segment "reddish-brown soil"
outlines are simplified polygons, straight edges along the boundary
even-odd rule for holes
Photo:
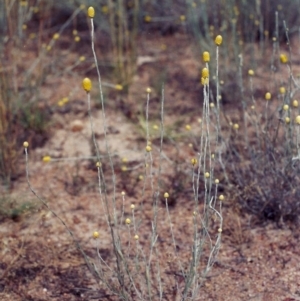
[[[159,203],[159,222],[157,246],[161,255],[154,259],[160,264],[164,288],[163,300],[178,300],[175,286],[178,281],[178,263],[188,260],[192,238],[191,233],[193,218],[192,185],[190,159],[198,154],[188,145],[199,137],[198,120],[201,116],[202,106],[202,88],[199,82],[199,72],[202,62],[196,56],[197,52],[189,39],[179,33],[169,37],[142,39],[139,43],[139,67],[127,95],[104,88],[107,107],[108,142],[114,157],[116,176],[116,201],[118,213],[122,213],[122,191],[126,192],[124,204],[124,217],[131,216],[130,204],[136,204],[135,216],[142,224],[139,230],[140,245],[147,249],[150,239],[150,222],[152,218],[150,181],[142,198],[143,184],[137,179],[143,172],[145,156],[145,119],[146,87],[152,87],[150,106],[150,130],[153,137],[160,137],[151,126],[159,124],[161,82],[165,83],[165,128],[167,136],[163,150],[165,155],[162,165],[162,192],[169,191],[171,196],[170,212],[178,251],[174,253],[164,202]],[[88,157],[92,155],[91,132],[87,111],[86,95],[81,88],[81,80],[86,75],[83,68],[59,77],[49,76],[43,88],[41,101],[48,108],[53,108],[52,122],[49,126],[50,138],[42,148],[29,147],[29,173],[31,184],[35,191],[66,224],[72,231],[89,258],[97,259],[96,244],[105,260],[110,264],[113,255],[110,235],[98,191],[96,168],[87,160],[75,160],[74,157]],[[79,251],[62,223],[37,200],[28,187],[25,176],[25,157],[20,148],[20,170],[24,173],[13,184],[9,197],[20,203],[25,202],[34,203],[37,207],[16,219],[0,218],[0,301],[49,300],[116,300],[104,290],[103,284],[95,281]],[[226,187],[222,187],[226,196],[223,211],[224,220],[221,249],[216,261],[199,293],[197,300],[272,300],[285,301],[300,300],[300,262],[299,229],[288,224],[278,225],[274,223],[256,224],[255,217],[239,211],[226,192]],[[105,152],[105,147],[101,112],[95,102],[97,96],[96,83],[92,94],[94,126],[100,150]],[[224,108],[231,120],[241,120],[239,109],[232,100],[226,98]],[[158,166],[159,139],[153,139],[153,151],[154,169]],[[72,91],[70,103],[60,109],[56,104],[61,97],[67,96]],[[261,82],[254,82],[260,87],[264,86],[263,76],[267,77],[266,70],[261,67],[257,70]],[[125,242],[129,239],[127,226],[121,226],[120,231]],[[87,46],[85,55],[90,63],[93,57]],[[41,162],[46,154],[54,159],[48,163]],[[103,163],[110,184],[109,164]],[[92,233],[99,230],[99,240],[92,240]],[[191,125],[191,133],[185,130],[185,124]],[[66,65],[73,59],[73,54],[66,59]],[[74,124],[79,124],[79,130],[74,132]],[[104,72],[103,81],[109,80]],[[122,172],[122,166],[126,166],[128,170]],[[166,51],[160,47],[167,44]],[[151,300],[160,300],[157,295]],[[170,137],[176,137],[175,144]],[[136,247],[134,240],[130,246]],[[223,78],[226,72],[220,72]],[[122,158],[126,158],[127,162],[122,162]]]

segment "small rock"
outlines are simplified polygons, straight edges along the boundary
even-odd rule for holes
[[[83,127],[83,122],[79,120],[74,120],[71,124],[71,128],[72,132],[78,132],[82,131]]]

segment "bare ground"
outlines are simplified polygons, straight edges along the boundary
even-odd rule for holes
[[[151,57],[151,62],[141,64],[127,96],[113,92],[108,100],[107,119],[110,147],[115,159],[117,182],[117,206],[121,215],[123,205],[121,191],[125,191],[124,217],[131,216],[130,204],[136,204],[135,216],[143,222],[139,231],[140,245],[146,247],[149,240],[149,225],[152,217],[149,187],[145,196],[141,198],[142,182],[137,179],[143,172],[145,137],[143,122],[136,117],[144,111],[146,98],[145,90],[147,86],[154,87],[150,105],[150,113],[154,116],[159,111],[160,81],[165,81],[165,97],[166,101],[165,116],[166,129],[183,135],[184,139],[176,146],[167,140],[164,150],[166,156],[181,161],[179,178],[167,176],[172,172],[174,165],[165,160],[163,164],[165,175],[164,188],[175,195],[170,211],[178,246],[178,253],[174,254],[164,203],[159,204],[159,231],[158,248],[163,251],[161,258],[155,258],[161,266],[165,293],[163,300],[176,300],[175,286],[178,281],[178,257],[184,262],[189,256],[191,238],[190,231],[193,220],[193,208],[191,200],[190,158],[196,153],[189,145],[197,134],[198,119],[201,115],[201,88],[199,81],[200,60],[196,60],[189,40],[179,35],[141,42],[140,58]],[[63,220],[72,231],[89,257],[97,259],[96,244],[101,255],[109,262],[112,255],[110,235],[106,225],[105,217],[97,189],[97,173],[89,160],[58,160],[62,158],[90,156],[92,151],[89,119],[87,115],[86,97],[79,87],[82,75],[77,73],[59,78],[49,77],[42,93],[46,107],[54,107],[53,121],[51,125],[51,137],[42,148],[29,149],[29,164],[30,180],[34,189]],[[37,208],[16,219],[1,218],[0,238],[0,300],[113,300],[113,296],[105,292],[102,284],[95,281],[66,229],[56,217],[44,208],[30,191],[25,178],[24,156],[20,150],[20,169],[24,174],[14,183],[10,198],[35,203]],[[199,294],[198,300],[276,300],[285,301],[300,300],[300,273],[299,228],[286,224],[279,226],[273,223],[258,225],[253,217],[239,212],[228,194],[224,203],[224,222],[221,249],[217,260]],[[95,107],[93,111],[96,135],[101,151],[105,150],[101,112]],[[70,102],[63,108],[55,108],[56,101],[75,89]],[[240,114],[236,105],[229,102],[224,106],[233,121]],[[154,161],[158,159],[157,144],[154,138],[153,147]],[[184,129],[185,124],[191,124],[193,135],[188,135]],[[46,164],[40,159],[49,154],[54,160]],[[92,232],[98,230],[100,235],[98,242],[92,239]],[[120,229],[126,242],[128,232],[125,226]],[[74,132],[74,122],[80,125],[80,130]],[[153,118],[151,125],[159,123],[159,118]],[[167,50],[161,50],[161,44],[167,45]],[[126,166],[128,170],[122,172],[122,166]],[[263,77],[265,69],[258,72]],[[91,99],[96,98],[96,92]],[[121,161],[126,156],[126,162]]]

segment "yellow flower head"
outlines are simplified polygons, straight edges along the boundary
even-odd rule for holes
[[[148,23],[149,21],[150,23],[152,19],[151,16],[147,15],[144,17],[144,21]]]
[[[266,100],[270,100],[271,98],[271,94],[272,93],[268,92],[265,94],[265,98]]]
[[[239,128],[239,124],[235,123],[234,125],[233,123],[233,128],[236,130],[240,129]]]
[[[203,54],[203,61],[205,62],[209,62],[210,60],[210,53],[208,51],[204,51]]]
[[[209,72],[208,67],[207,69],[206,67],[202,69],[202,78],[206,79],[207,78],[209,77]]]
[[[292,104],[294,108],[295,106],[295,108],[298,107],[299,103],[298,105],[298,100],[293,100]]]
[[[88,17],[93,18],[94,18],[95,14],[95,11],[93,7],[91,5],[88,9],[87,14],[88,12]]]
[[[280,94],[285,94],[286,92],[286,91],[285,87],[280,87],[279,90]]]
[[[99,232],[98,231],[94,231],[93,234],[93,238],[96,239],[99,237]]]
[[[55,33],[53,36],[53,40],[58,40],[59,38],[59,33]]]
[[[281,63],[286,64],[288,62],[288,58],[286,54],[280,54],[280,59]]]
[[[254,74],[254,72],[251,68],[250,70],[249,68],[248,73],[249,76],[253,76]]]
[[[83,89],[87,92],[91,92],[90,91],[92,87],[92,84],[90,79],[88,78],[84,78],[82,82]]]
[[[215,39],[215,43],[218,47],[219,46],[222,44],[222,36],[221,35],[217,35]]]
[[[197,163],[197,159],[196,158],[192,158],[191,161],[191,163],[194,167]]]
[[[51,161],[51,157],[49,156],[44,156],[42,160],[43,160],[43,162],[47,163]]]

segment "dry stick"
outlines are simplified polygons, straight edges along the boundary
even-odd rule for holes
[[[241,53],[239,56],[240,61],[239,64],[239,83],[240,89],[242,96],[243,115],[243,119],[245,132],[245,140],[248,153],[250,154],[249,145],[248,131],[246,113],[247,106],[246,104],[244,92],[243,78],[243,74],[242,70],[243,66],[243,57]]]
[[[105,193],[105,202],[108,215],[109,225],[110,230],[113,243],[114,251],[117,264],[117,271],[118,269],[117,277],[122,291],[121,296],[127,301],[125,285],[125,281],[121,266],[126,265],[124,257],[121,250],[120,238],[116,236],[111,223],[111,216],[109,211],[106,188],[105,181],[102,168],[100,168],[101,173],[104,185]],[[111,155],[109,150],[107,136],[107,130],[106,119],[103,94],[101,82],[101,77],[99,68],[97,58],[94,47],[94,27],[93,18],[91,18],[91,47],[95,62],[98,78],[98,82],[99,86],[102,109],[103,127],[104,128],[105,144],[106,148],[112,173],[113,191],[113,208],[115,211],[116,205],[115,201],[116,189],[116,184],[115,177],[114,168]],[[95,138],[95,134],[93,131],[93,140],[97,153],[98,159],[100,162],[100,157],[98,147]],[[89,113],[92,126],[92,117],[89,106]],[[114,222],[117,224],[116,215],[114,211]],[[129,270],[124,267],[127,272]]]
[[[104,100],[101,82],[101,78],[100,71],[98,66],[98,62],[94,47],[94,27],[93,18],[91,18],[91,28],[92,26],[91,33],[91,45],[94,58],[98,77],[98,82],[100,94],[101,103],[102,111],[103,125],[105,140],[105,144],[108,157],[112,173],[113,189],[113,203],[115,209],[115,205],[116,185],[114,168],[111,155],[108,144],[107,133],[106,116],[105,111]],[[94,143],[97,150],[97,144],[95,139],[95,135],[93,135]],[[98,149],[98,153],[99,155],[99,151]],[[92,117],[91,114],[90,117]]]
[[[199,200],[199,186],[201,170],[202,162],[202,153],[203,155],[203,167],[205,172],[208,142],[209,128],[208,130],[209,122],[209,85],[205,84],[203,88],[204,101],[203,102],[203,115],[201,136],[200,145],[200,149],[198,166],[197,181],[195,200],[196,213],[198,212]],[[188,291],[192,284],[196,278],[196,267],[197,267],[201,257],[203,242],[204,244],[204,238],[198,246],[199,237],[198,239],[198,227],[197,218],[194,218],[194,243],[192,251],[192,262],[191,260],[189,271],[185,280],[185,286],[183,292],[183,301],[187,298]],[[204,212],[204,216],[206,211],[207,186],[205,180]],[[201,217],[201,224],[205,224]],[[206,127],[205,131],[203,123]],[[205,226],[204,225],[204,229],[207,230]]]
[[[109,210],[107,198],[106,187],[102,168],[100,167],[100,172],[101,172],[104,185],[105,193],[105,202],[108,214],[109,227],[111,232],[111,235],[113,240],[114,250],[117,261],[118,276],[118,280],[122,290],[121,296],[126,300],[128,300],[125,287],[125,280],[121,268],[121,264],[123,264],[126,272],[130,280],[130,283],[133,285],[137,295],[141,296],[140,295],[135,285],[132,277],[130,273],[126,259],[123,255],[121,248],[121,244],[119,234],[116,239],[110,219],[110,215]],[[112,172],[113,184],[113,198],[114,220],[117,224],[117,219],[115,210],[116,206],[115,204],[116,186],[114,168],[110,151],[109,150],[107,138],[106,117],[105,113],[103,93],[102,90],[100,71],[98,65],[96,54],[94,48],[94,27],[93,18],[91,18],[91,40],[92,50],[96,66],[98,77],[98,82],[99,86],[102,109],[103,125],[104,129],[106,150],[108,155],[111,168]],[[91,122],[92,129],[93,135],[93,140],[97,153],[98,159],[100,160],[99,150],[95,138],[95,134],[93,130],[93,125],[91,112],[89,103],[89,114]],[[99,180],[100,183],[100,177]],[[101,188],[100,191],[101,194]]]
[[[278,42],[279,36],[279,32],[278,17],[278,13],[276,10],[275,15],[275,40],[273,43],[273,48],[271,64],[272,78],[273,79],[271,79],[274,84],[275,89],[277,89],[278,84],[276,80],[275,73],[277,70],[276,66],[275,65],[275,61],[278,56],[279,50],[279,40]],[[266,125],[263,131],[267,133],[269,128],[268,113],[268,103],[269,101],[266,102],[265,115],[265,119]]]
[[[154,209],[152,225],[152,235],[150,247],[150,251],[148,263],[146,267],[146,275],[148,286],[148,291],[150,300],[152,300],[151,288],[150,269],[152,257],[152,252],[154,251],[157,256],[157,251],[155,247],[155,244],[157,240],[158,235],[157,234],[157,221],[158,205],[159,192],[161,188],[161,182],[160,184],[161,178],[162,152],[164,133],[164,84],[162,87],[161,109],[160,132],[161,136],[160,138],[159,161],[159,166],[157,180],[157,191],[155,195],[154,196],[154,200],[153,205]],[[161,289],[160,269],[158,264],[159,284],[159,285]],[[148,106],[148,100],[147,102],[147,108]],[[152,187],[151,186],[153,192],[153,185]],[[159,293],[162,294],[162,292]],[[147,113],[148,115],[148,110]]]
[[[288,48],[289,50],[289,58],[287,66],[289,73],[289,89],[288,91],[289,99],[288,98],[289,103],[293,95],[292,94],[292,83],[296,81],[293,80],[292,60],[292,56],[291,45],[288,32],[288,29],[285,21],[283,21],[286,35]],[[288,138],[289,144],[288,143],[289,150],[289,154],[292,150],[292,138],[293,134],[292,132],[292,128],[291,123],[288,128]],[[296,86],[299,88],[299,87],[297,84]]]
[[[219,81],[219,47],[217,44],[216,51],[216,88],[217,112],[217,145],[219,142],[219,135],[221,135],[221,131],[220,116],[220,95],[219,86],[220,88]],[[226,182],[229,184],[229,180],[224,163],[223,164],[221,153],[221,147],[218,152],[219,162],[222,168]]]

